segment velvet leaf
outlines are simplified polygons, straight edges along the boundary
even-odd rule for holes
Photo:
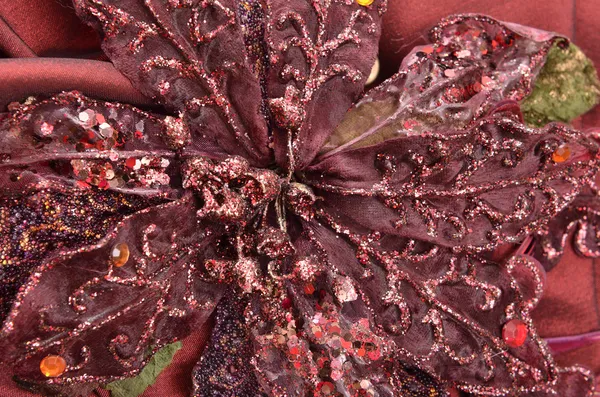
[[[160,349],[136,377],[113,382],[104,387],[110,391],[112,397],[137,397],[143,394],[146,389],[154,384],[161,372],[171,364],[174,356],[182,347],[182,342],[175,342]]]
[[[539,128],[547,123],[556,121],[568,123],[590,110],[599,103],[600,89],[600,83],[593,63],[576,45],[572,44],[567,47],[554,45],[549,52],[547,60],[535,83],[534,89],[530,95],[522,101],[521,105],[526,123]]]

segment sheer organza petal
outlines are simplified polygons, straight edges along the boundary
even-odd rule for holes
[[[102,33],[104,38],[103,49],[113,63],[140,91],[164,104],[170,112],[177,112],[189,128],[192,138],[187,150],[215,156],[227,154],[242,155],[258,166],[270,163],[270,151],[268,144],[267,124],[261,110],[261,90],[258,79],[247,63],[243,32],[237,16],[237,2],[232,0],[214,0],[198,2],[179,0],[166,1],[148,0],[75,0],[75,5],[82,18],[90,23]]]
[[[50,256],[64,249],[71,249],[96,243],[124,217],[152,205],[160,204],[170,197],[176,197],[180,193],[170,183],[176,172],[174,156],[162,134],[167,130],[164,119],[132,107],[91,100],[77,93],[65,93],[45,100],[31,99],[21,105],[13,105],[11,112],[0,116],[0,217],[2,272],[2,291],[0,317],[4,318],[18,289],[34,269]]]
[[[301,169],[310,163],[352,104],[362,92],[366,81],[375,62],[381,30],[380,24],[388,0],[376,0],[366,8],[355,1],[329,0],[290,2],[286,0],[267,0],[266,40],[268,56],[271,62],[266,81],[266,91],[274,129],[273,133],[277,163],[284,168]]]
[[[398,136],[450,129],[468,129],[475,125],[481,117],[505,100],[519,101],[529,94],[553,44],[565,44],[567,40],[554,34],[518,25],[502,22],[480,15],[455,15],[442,20],[430,33],[431,44],[415,48],[404,60],[397,74],[369,92],[351,109],[321,150],[320,159],[326,158],[346,149],[369,146]]]
[[[403,389],[411,379],[409,368],[415,364],[419,369],[418,384],[426,384],[442,393],[450,385],[474,394],[538,396],[552,395],[554,390],[573,397],[590,393],[593,380],[588,372],[573,369],[573,375],[562,375],[572,370],[557,367],[545,343],[537,334],[530,315],[543,293],[543,271],[540,264],[531,257],[515,256],[502,263],[496,263],[476,254],[463,254],[429,243],[368,231],[350,220],[329,215],[326,211],[317,210],[313,221],[305,223],[304,237],[296,241],[299,252],[312,245],[309,251],[322,261],[322,273],[310,282],[291,281],[287,287],[299,316],[273,332],[275,339],[285,338],[286,344],[270,343],[269,348],[279,347],[279,356],[267,350],[259,350],[261,379],[268,379],[275,396],[278,390],[315,390],[329,382],[340,392],[363,388],[384,396],[403,395],[410,392]],[[527,325],[528,338],[521,347],[508,346],[502,335],[505,323],[516,319]],[[294,371],[293,363],[304,360],[313,363],[315,371],[306,373]],[[254,334],[259,342],[269,338],[259,327]],[[292,362],[288,368],[280,362],[282,355]],[[567,390],[563,383],[568,379],[573,382]],[[303,362],[302,370],[311,367]]]
[[[201,264],[204,258],[210,256],[214,248],[215,229],[197,222],[191,195],[179,200],[142,210],[126,218],[96,244],[65,250],[43,262],[20,292],[13,308],[1,331],[2,361],[12,365],[19,378],[45,386],[50,390],[76,382],[102,384],[136,374],[156,350],[167,344],[184,337],[207,320],[221,296],[220,288],[203,281]],[[57,378],[45,378],[39,369],[41,360],[51,354],[61,355],[67,362],[66,372]]]
[[[598,169],[598,145],[592,137],[557,123],[538,130],[525,127],[513,112],[503,111],[480,120],[475,127],[462,131],[448,131],[394,138],[376,145],[341,151],[310,167],[304,175],[305,182],[315,187],[315,194],[322,197],[328,212],[347,216],[370,230],[433,242],[458,250],[475,251],[490,250],[501,244],[518,242],[530,233],[544,230],[547,223],[568,205],[591,184]],[[565,148],[570,154],[564,158],[557,155]]]

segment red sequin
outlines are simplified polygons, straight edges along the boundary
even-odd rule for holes
[[[525,342],[527,338],[528,334],[528,329],[525,323],[522,320],[514,319],[508,322],[503,326],[502,335],[503,339],[508,346],[515,348],[522,346]]]

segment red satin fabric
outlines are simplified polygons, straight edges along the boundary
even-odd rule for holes
[[[147,106],[152,104],[108,63],[89,59],[102,59],[99,36],[77,19],[69,0],[1,0],[0,5],[0,59],[0,80],[0,112],[11,101],[21,100],[30,95],[55,93],[64,90],[79,90],[92,97]],[[557,32],[570,37],[600,66],[600,30],[596,27],[600,17],[600,3],[596,0],[509,0],[505,1],[485,0],[390,0],[389,10],[386,16],[380,52],[384,76],[392,74],[412,47],[424,42],[427,29],[445,15],[460,12],[473,12],[484,13],[496,18]],[[544,299],[534,313],[542,336],[550,337],[576,335],[600,330],[600,261],[582,259],[569,250],[558,265],[548,275]],[[190,373],[210,333],[210,325],[199,330],[184,340],[184,349],[176,355],[174,364],[162,373],[156,384],[145,392],[143,397],[186,396],[191,386]],[[557,354],[557,361],[562,365],[583,364],[600,374],[600,342],[573,351]],[[0,367],[0,396],[13,397],[29,397],[34,395],[19,390],[11,382],[9,369]],[[600,127],[600,108],[580,120],[578,127]]]
[[[47,95],[64,91],[79,90],[89,97],[138,105],[150,105],[154,103],[133,88],[130,82],[122,75],[108,62],[80,59],[58,58],[39,58],[30,58],[0,59],[0,72],[2,88],[0,90],[0,108],[3,108],[12,101],[21,101],[31,95]]]
[[[74,11],[71,0],[37,0],[33,1],[21,0],[2,0],[0,4],[0,17],[15,33],[32,52],[38,56],[94,57],[100,54],[98,35],[90,28],[80,22]],[[0,40],[0,50],[7,51]],[[11,52],[7,52],[9,56],[14,56]]]

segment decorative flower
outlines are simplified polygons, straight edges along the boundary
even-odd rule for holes
[[[25,101],[0,118],[0,260],[2,264],[2,361],[12,364],[21,382],[36,390],[71,395],[137,374],[157,350],[187,335],[217,311],[213,336],[194,372],[195,396],[446,396],[449,386],[478,396],[591,396],[594,381],[583,368],[557,368],[544,341],[537,336],[530,314],[542,294],[543,270],[535,258],[518,254],[498,264],[491,253],[498,247],[537,237],[539,259],[551,262],[559,253],[549,240],[579,222],[580,252],[595,256],[598,233],[590,233],[599,158],[595,137],[556,123],[537,130],[524,125],[517,102],[529,94],[550,48],[564,38],[479,16],[457,16],[444,20],[431,32],[432,44],[415,49],[394,77],[360,97],[376,55],[385,0],[167,0],[74,0],[79,14],[104,33],[104,50],[117,68],[141,91],[165,106],[147,112],[127,105],[93,100],[74,92]]]

